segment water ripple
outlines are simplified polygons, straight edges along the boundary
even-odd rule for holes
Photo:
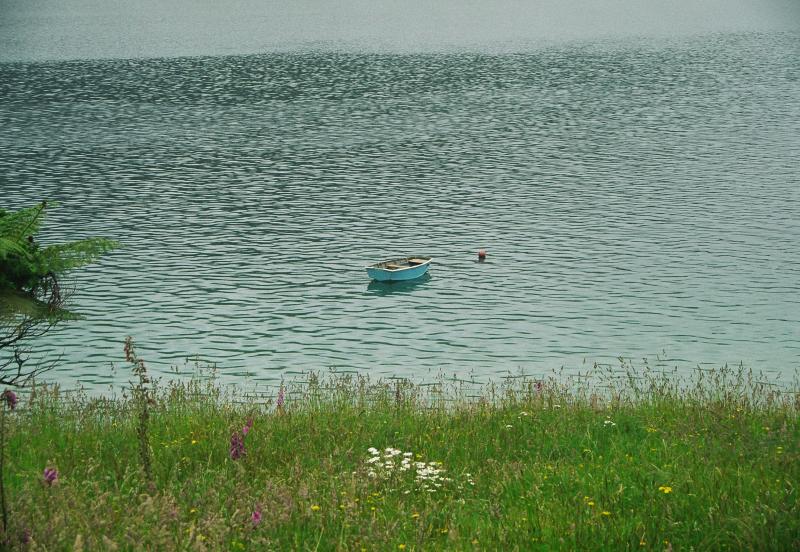
[[[0,64],[0,204],[14,209],[48,197],[59,202],[43,232],[48,242],[102,234],[122,241],[124,248],[75,275],[74,304],[86,319],[60,328],[39,343],[44,353],[65,355],[53,378],[95,387],[128,381],[124,367],[112,373],[125,335],[135,335],[148,362],[163,373],[192,353],[218,362],[223,374],[273,381],[298,370],[333,366],[422,378],[438,372],[486,377],[521,368],[533,372],[558,366],[579,369],[588,361],[609,362],[619,356],[639,358],[666,351],[676,364],[740,362],[789,374],[800,366],[800,254],[795,244],[800,240],[800,87],[796,34],[726,36],[681,45],[560,47],[506,55],[470,54],[399,55],[316,53],[193,58]],[[368,283],[362,267],[369,262],[409,251],[435,256],[430,279],[394,288]],[[490,250],[487,263],[474,261],[479,246]]]

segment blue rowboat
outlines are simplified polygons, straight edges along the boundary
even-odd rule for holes
[[[384,282],[393,281],[403,281],[415,279],[423,275],[428,271],[432,258],[428,257],[420,257],[408,257],[384,261],[365,267],[369,277],[375,280]]]

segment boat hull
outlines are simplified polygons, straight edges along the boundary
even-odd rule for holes
[[[421,277],[427,273],[430,265],[430,258],[423,263],[414,266],[404,267],[397,269],[390,269],[374,266],[368,266],[366,269],[368,276],[374,280],[382,282],[403,281],[412,280]]]

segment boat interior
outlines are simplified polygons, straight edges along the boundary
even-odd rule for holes
[[[401,259],[396,259],[379,263],[373,266],[377,268],[383,268],[389,270],[396,270],[408,268],[420,265],[428,262],[431,258],[419,257],[408,257]]]

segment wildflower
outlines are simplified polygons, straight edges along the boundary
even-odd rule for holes
[[[311,506],[311,510],[315,512],[320,510],[320,506],[315,504]]]
[[[6,389],[0,396],[0,400],[4,400],[8,406],[10,410],[14,410],[16,406],[18,401],[18,397],[13,391]]]
[[[282,411],[284,407],[285,401],[285,390],[283,385],[281,384],[278,395],[276,401],[276,409],[280,411]]]
[[[231,436],[230,445],[229,451],[230,457],[234,461],[239,459],[246,454],[243,438],[243,435],[239,431],[235,431]]]
[[[611,512],[609,511],[603,511],[602,510],[601,515],[606,516],[611,516]]]
[[[604,426],[612,426],[612,427],[616,425],[616,423],[609,419],[606,419],[604,422]]]
[[[664,494],[668,494],[672,492],[672,487],[668,486],[661,486],[657,489],[660,491],[664,493]]]
[[[44,469],[43,476],[44,481],[49,487],[58,481],[58,472],[56,468],[49,467]]]
[[[594,506],[595,504],[595,502],[593,501],[587,501],[587,505],[590,506]]]
[[[505,428],[506,427],[508,429],[512,428],[513,426],[510,424],[506,424]]]
[[[260,510],[257,509],[252,512],[251,519],[251,520],[254,526],[255,525],[259,524],[262,520],[262,514]]]
[[[193,439],[191,441],[192,446],[193,445],[197,444],[197,440]],[[168,445],[165,444],[165,449]]]
[[[368,452],[372,455],[375,456],[379,455],[379,450],[373,447],[369,447],[371,448],[368,448]]]
[[[133,349],[133,340],[129,335],[124,342],[124,350],[125,358],[126,362],[133,363],[135,359]]]
[[[399,544],[398,547],[399,550],[404,550],[406,549],[406,545],[404,544]]]
[[[246,436],[252,428],[254,422],[253,418],[249,418],[242,430],[242,435]]]
[[[411,515],[412,519],[418,519],[420,516],[420,514],[416,512],[415,512]]]

